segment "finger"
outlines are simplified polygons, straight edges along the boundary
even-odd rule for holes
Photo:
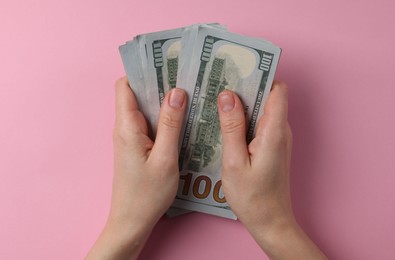
[[[116,83],[116,115],[120,117],[127,115],[131,112],[137,110],[138,110],[137,100],[136,99],[128,83],[128,81],[126,77],[121,77],[123,78],[118,79]]]
[[[157,156],[163,157],[168,155],[177,158],[178,154],[178,145],[180,133],[182,126],[184,118],[186,103],[186,95],[185,91],[179,88],[175,88],[170,91],[165,97],[162,104],[159,115],[157,133],[152,153]]]
[[[233,165],[243,167],[249,160],[246,141],[246,126],[243,106],[238,96],[231,91],[226,90],[221,92],[218,98],[219,113],[223,147],[223,164],[228,166]]]
[[[282,128],[286,126],[288,118],[288,88],[286,84],[279,81],[275,81],[272,88],[265,106],[264,115],[260,118],[257,129],[256,135],[260,135],[263,134],[264,128],[265,125],[275,128]]]
[[[132,131],[130,132],[141,132],[146,135],[148,131],[144,116],[142,114],[139,110],[136,98],[132,90],[129,85],[126,77],[121,77],[123,78],[118,79],[115,85],[116,91],[116,125],[120,128],[125,128]]]

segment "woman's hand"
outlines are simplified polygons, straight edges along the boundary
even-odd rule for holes
[[[112,203],[108,221],[101,235],[86,259],[135,259],[138,255],[152,230],[154,226],[160,218],[171,205],[175,197],[179,181],[178,158],[178,140],[183,121],[186,103],[186,96],[184,91],[180,89],[174,89],[167,94],[163,101],[159,116],[157,134],[155,142],[148,137],[148,129],[144,116],[138,109],[136,99],[128,84],[126,76],[116,82],[116,121],[113,134],[114,150],[114,170]]]
[[[248,146],[246,142],[246,126],[243,106],[236,94],[230,91],[225,91],[220,94],[218,100],[223,146],[222,177],[223,192],[230,206],[239,219],[249,231],[258,243],[271,259],[325,259],[325,257],[309,238],[305,234],[295,220],[291,206],[289,177],[292,142],[292,134],[287,120],[288,110],[288,95],[287,86],[283,83],[275,82],[265,107],[265,112],[258,124],[255,137]]]

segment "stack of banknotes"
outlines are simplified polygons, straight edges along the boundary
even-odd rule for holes
[[[156,133],[158,116],[161,104],[167,92],[173,88],[178,87],[185,89],[188,99],[184,123],[179,142],[179,158],[180,180],[177,195],[172,208],[168,211],[168,215],[175,216],[191,211],[201,212],[228,218],[237,219],[226,202],[221,186],[221,164],[222,146],[218,112],[217,107],[217,97],[220,92],[226,89],[236,92],[243,102],[247,123],[247,143],[254,137],[257,120],[262,115],[265,102],[270,91],[281,51],[280,48],[265,40],[245,36],[229,32],[223,25],[213,23],[211,24],[196,24],[186,27],[140,35],[122,45],[119,49],[127,76],[131,87],[137,98],[139,107],[146,118],[154,137]]]

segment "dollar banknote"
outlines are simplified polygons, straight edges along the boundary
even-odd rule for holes
[[[153,134],[155,137],[157,125],[157,117],[164,98],[168,91],[176,87],[177,83],[180,51],[181,51],[181,39],[184,31],[198,25],[194,25],[170,30],[151,33],[138,36],[140,48],[140,55],[142,58],[142,69],[143,69],[145,85],[150,87],[146,87],[146,95],[149,99],[150,110],[147,114],[152,126]],[[214,28],[222,30],[226,30],[224,26],[216,23],[205,24],[208,28]]]
[[[188,108],[183,132],[179,160],[180,170],[180,183],[176,199],[173,205],[177,207],[211,214],[229,218],[236,218],[226,202],[221,186],[221,163],[222,147],[220,129],[217,107],[217,97],[221,91],[228,89],[237,93],[243,102],[247,121],[247,142],[253,138],[257,121],[263,112],[263,107],[269,93],[273,80],[281,49],[267,42],[204,26],[197,26],[186,32],[182,43],[183,47],[180,58],[185,64],[179,67],[178,73],[180,76],[177,83],[185,88],[189,97]]]
[[[149,97],[148,104],[149,102],[150,109],[146,116],[150,119],[153,135],[155,137],[157,126],[157,118],[159,114],[160,107],[167,92],[176,86],[178,66],[178,59],[180,51],[180,46],[181,35],[184,28],[179,28],[172,30],[164,31],[147,34],[140,36],[142,40],[140,44],[144,44],[140,51],[145,52],[143,68],[144,74],[145,85],[150,87],[146,87],[146,96]]]

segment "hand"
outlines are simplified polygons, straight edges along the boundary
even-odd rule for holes
[[[265,107],[264,115],[259,121],[255,137],[248,146],[246,142],[246,126],[243,106],[237,95],[230,91],[223,91],[219,96],[218,100],[223,146],[222,177],[223,192],[230,206],[239,219],[246,227],[258,243],[271,259],[320,259],[325,257],[308,237],[304,233],[295,220],[291,206],[289,177],[292,141],[292,134],[287,120],[288,110],[288,95],[287,86],[283,83],[275,82]]]
[[[180,89],[174,89],[164,98],[159,117],[157,135],[154,143],[148,136],[148,129],[144,116],[138,109],[135,97],[128,84],[126,76],[116,82],[116,122],[113,134],[114,150],[114,170],[112,203],[107,225],[86,259],[117,259],[122,258],[133,259],[137,257],[154,226],[160,218],[171,205],[175,197],[179,181],[178,160],[178,140],[183,121],[186,102],[185,92]]]

